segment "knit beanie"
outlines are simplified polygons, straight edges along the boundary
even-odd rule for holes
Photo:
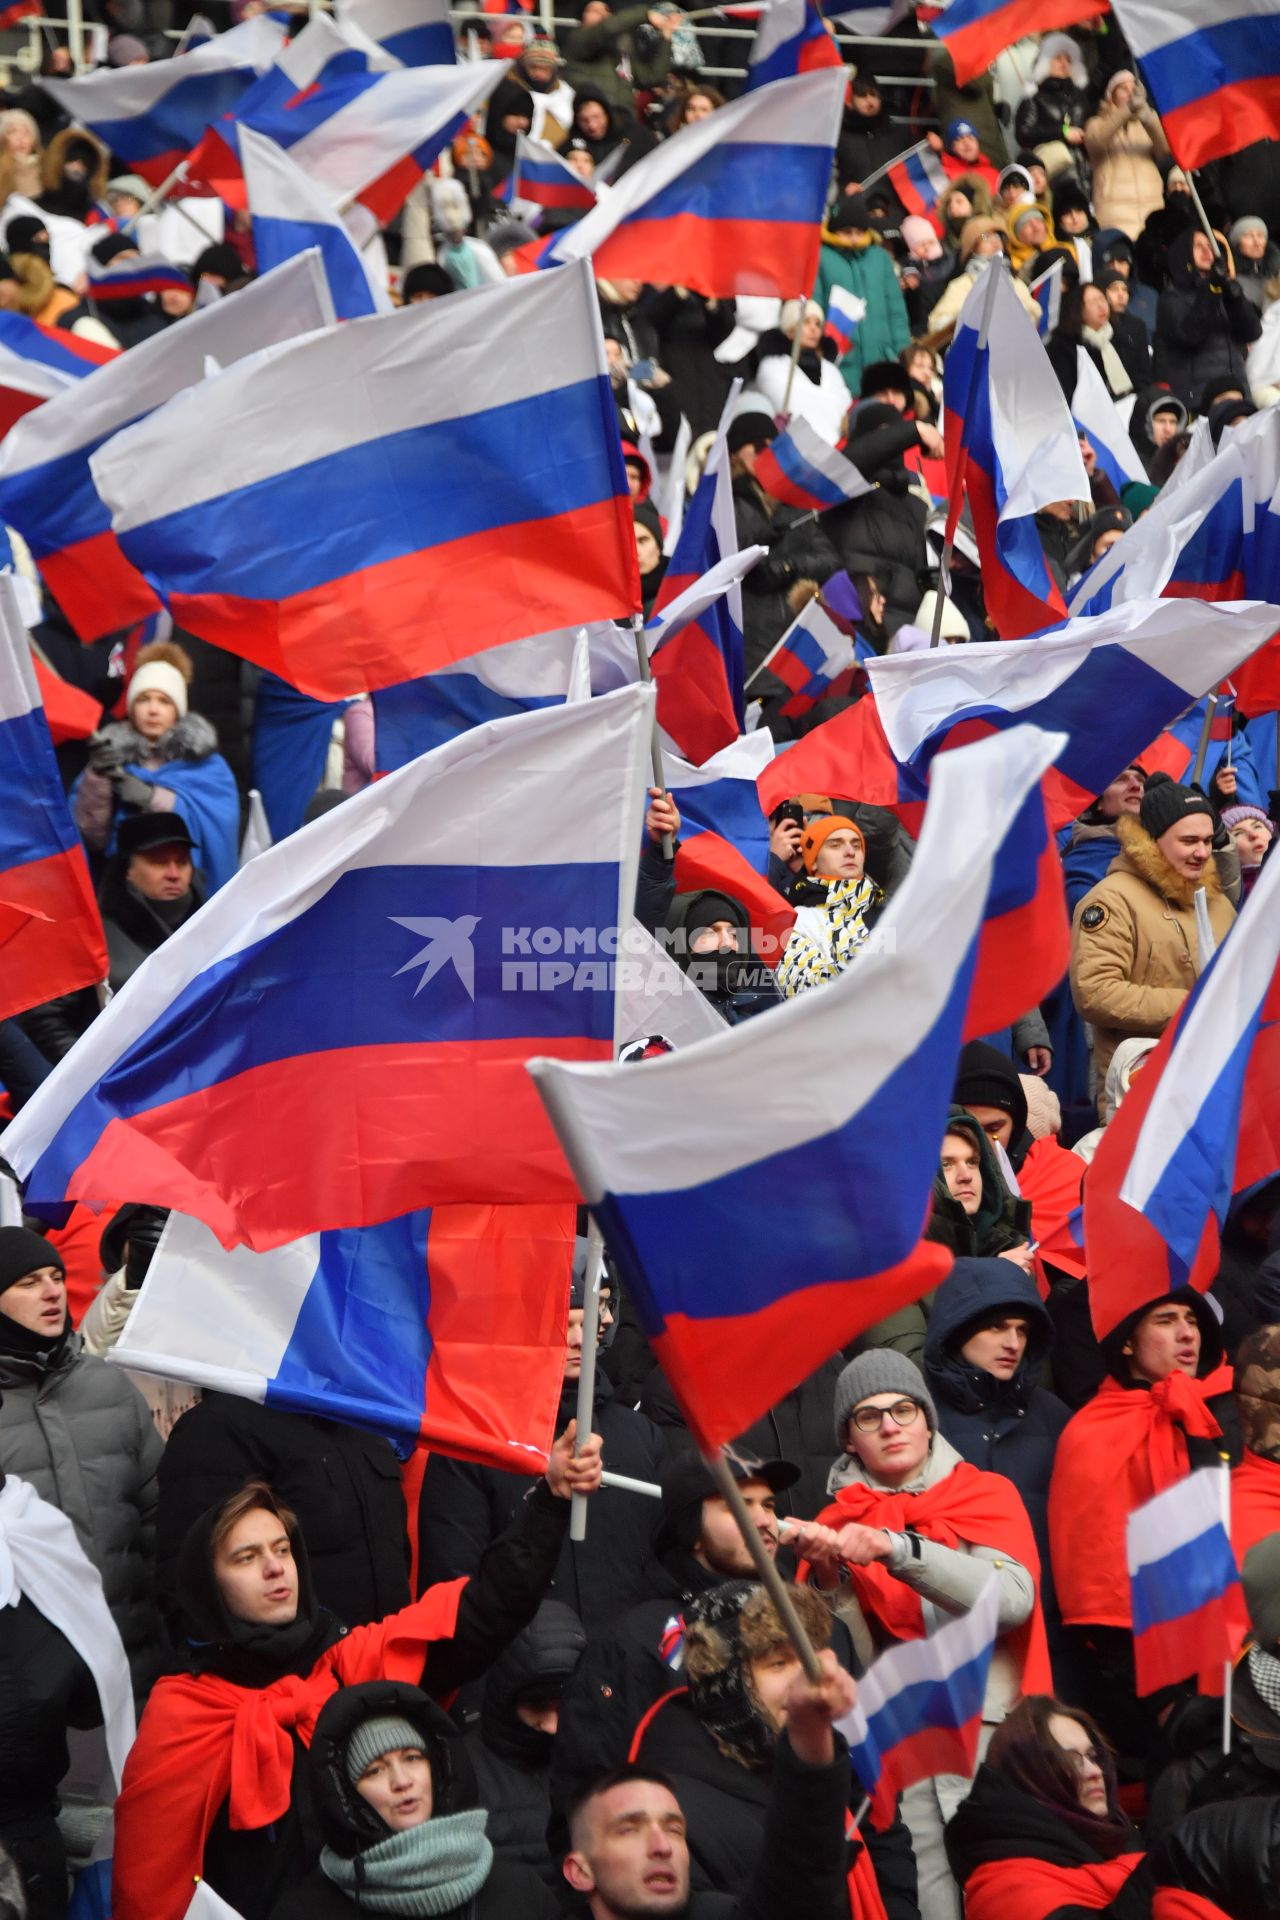
[[[41,1235],[26,1227],[2,1227],[0,1231],[0,1294],[25,1277],[43,1267],[55,1267],[65,1276],[65,1263],[57,1248]]]
[[[1034,1141],[1060,1133],[1062,1125],[1061,1105],[1058,1096],[1044,1080],[1035,1075],[1019,1074],[1019,1080],[1027,1105],[1027,1127]]]
[[[135,238],[127,234],[110,232],[94,242],[90,249],[91,256],[100,266],[106,266],[118,258],[129,255],[138,255],[139,249]]]
[[[958,1104],[967,1108],[974,1104],[992,1107],[1009,1115],[1013,1125],[1013,1141],[1017,1141],[1027,1125],[1027,1102],[1018,1072],[1008,1056],[986,1042],[972,1040],[962,1048],[958,1061],[953,1097]]]
[[[942,246],[936,230],[930,221],[920,215],[908,215],[903,219],[900,229],[901,238],[916,258],[923,257],[934,260],[941,258]]]
[[[1214,819],[1212,804],[1202,792],[1175,782],[1168,776],[1157,771],[1148,777],[1139,811],[1140,824],[1153,839],[1159,840],[1165,832],[1184,819],[1197,815],[1204,815]]]
[[[858,826],[845,815],[831,814],[821,819],[809,822],[804,829],[801,841],[801,852],[807,872],[811,874],[815,871],[817,860],[823,845],[832,832],[839,830],[852,831],[862,846],[865,858],[865,838]]]
[[[878,1348],[861,1354],[847,1364],[838,1378],[834,1398],[836,1445],[843,1451],[846,1445],[846,1428],[849,1417],[859,1404],[873,1395],[893,1392],[913,1400],[923,1409],[930,1432],[936,1432],[938,1424],[935,1405],[920,1371],[909,1359],[893,1350]]]
[[[1247,214],[1236,220],[1230,228],[1228,236],[1232,248],[1236,248],[1242,236],[1250,232],[1260,232],[1265,242],[1269,237],[1268,227],[1264,219],[1257,215]]]
[[[1256,820],[1266,826],[1272,838],[1276,836],[1276,825],[1262,807],[1248,803],[1239,803],[1224,810],[1220,816],[1222,824],[1229,833],[1244,820]]]
[[[726,450],[731,454],[750,446],[758,449],[773,441],[778,436],[778,428],[773,418],[761,409],[749,408],[740,413],[731,421],[726,434]]]
[[[176,666],[161,660],[151,660],[138,667],[129,681],[126,702],[126,710],[131,710],[136,699],[145,692],[156,691],[168,698],[175,707],[179,718],[185,716],[188,710],[187,682]]]
[[[424,1749],[423,1735],[407,1720],[396,1716],[379,1716],[364,1721],[354,1730],[346,1746],[345,1763],[348,1778],[355,1784],[371,1764],[389,1751],[404,1748]]]
[[[1246,1555],[1241,1575],[1246,1603],[1255,1639],[1265,1650],[1274,1652],[1280,1642],[1280,1534],[1272,1533],[1255,1544]]]

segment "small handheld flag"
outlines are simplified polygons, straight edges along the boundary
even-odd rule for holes
[[[940,158],[926,140],[920,142],[887,169],[886,177],[907,212],[927,217],[931,214],[951,182]]]
[[[823,337],[832,341],[840,358],[849,352],[858,329],[867,312],[866,299],[837,284],[830,290]]]
[[[797,415],[780,435],[757,454],[753,476],[766,494],[786,504],[818,513],[832,506],[841,505],[873,490],[855,464],[828,444],[808,421]]]
[[[746,86],[748,90],[782,79],[828,67],[843,67],[843,59],[814,0],[765,0],[754,42],[749,50]]]
[[[132,256],[123,255],[100,267],[91,257],[87,270],[89,293],[94,304],[107,305],[122,301],[133,301],[169,290],[180,290],[190,295],[193,291],[191,277],[181,268],[158,256]]]
[[[811,711],[831,693],[845,691],[851,684],[856,665],[855,646],[837,627],[816,597],[795,619],[762,664],[791,690],[790,697],[781,706],[780,713],[787,718],[799,717]]]
[[[1030,282],[1029,289],[1040,310],[1037,330],[1040,337],[1046,339],[1057,330],[1060,315],[1064,269],[1064,261],[1060,259],[1054,261],[1048,269]]]
[[[579,216],[596,207],[597,195],[593,186],[574,171],[547,143],[521,133],[517,136],[515,169],[512,178],[509,203],[513,209],[532,209]]]
[[[1132,1602],[1133,1639],[1138,1696],[1146,1696],[1233,1658],[1248,1630],[1248,1615],[1224,1516],[1225,1467],[1195,1470],[1128,1516],[1126,1550]]]
[[[999,1582],[992,1575],[970,1609],[929,1637],[902,1641],[881,1655],[858,1681],[858,1700],[851,1714],[836,1726],[848,1741],[850,1762],[871,1802],[873,1823],[882,1830],[892,1819],[897,1795],[912,1784],[940,1773],[971,1776],[975,1770],[987,1679],[998,1632]]]

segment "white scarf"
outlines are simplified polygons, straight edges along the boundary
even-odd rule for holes
[[[93,1675],[102,1709],[107,1749],[117,1787],[136,1731],[129,1667],[120,1634],[106,1604],[100,1576],[81,1548],[72,1524],[63,1513],[39,1497],[30,1484],[9,1474],[0,1486],[0,1606],[15,1606],[23,1595],[50,1624],[61,1631]]]
[[[1096,350],[1101,355],[1104,377],[1113,399],[1121,399],[1133,391],[1132,382],[1113,344],[1114,335],[1112,326],[1109,321],[1103,327],[1095,329],[1082,324],[1082,337],[1086,344]]]

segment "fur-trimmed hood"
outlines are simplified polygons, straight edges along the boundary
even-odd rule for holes
[[[1198,886],[1203,885],[1210,900],[1223,892],[1215,859],[1207,862],[1200,881],[1194,882],[1178,874],[1161,852],[1156,842],[1135,817],[1125,816],[1117,822],[1117,835],[1122,850],[1115,865],[1133,872],[1173,905],[1188,911],[1194,910],[1194,897]]]
[[[146,741],[127,721],[110,722],[101,729],[101,738],[111,745],[123,747],[129,762],[145,765],[158,759],[162,764],[178,761],[198,762],[206,759],[218,750],[217,732],[208,720],[196,713],[188,713],[155,742]]]

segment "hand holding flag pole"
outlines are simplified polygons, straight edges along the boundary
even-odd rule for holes
[[[580,1453],[592,1430],[599,1324],[600,1295],[604,1256],[603,1236],[593,1219],[589,1226],[583,1298],[582,1340],[576,1409],[575,1455]],[[586,1539],[587,1495],[575,1493],[571,1497],[569,1538],[578,1544]]]

